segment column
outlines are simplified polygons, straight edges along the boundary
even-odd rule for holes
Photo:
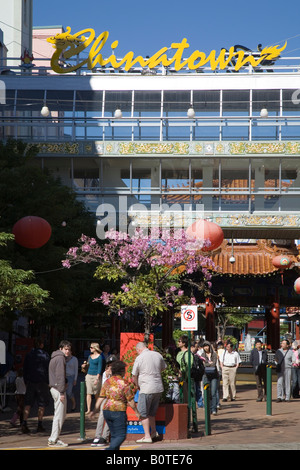
[[[206,339],[209,341],[215,341],[216,339],[215,321],[214,314],[214,304],[208,297],[206,300],[205,319],[206,317]]]

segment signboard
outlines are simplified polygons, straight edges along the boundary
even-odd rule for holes
[[[134,57],[134,51],[129,51],[123,58],[117,59],[115,52],[118,46],[119,40],[113,41],[110,45],[110,49],[112,53],[108,58],[104,58],[103,53],[103,49],[108,40],[109,35],[109,31],[104,31],[97,38],[94,30],[90,28],[71,34],[71,29],[68,25],[66,32],[47,38],[47,41],[52,44],[55,49],[51,61],[51,66],[54,72],[63,74],[73,72],[85,65],[91,70],[97,67],[103,67],[108,66],[114,69],[122,68],[128,72],[133,66],[137,65],[143,68],[153,69],[158,66],[167,67],[172,66],[177,72],[185,68],[192,71],[208,65],[213,72],[218,68],[222,70],[232,66],[236,72],[246,66],[256,67],[260,65],[271,65],[279,57],[281,52],[286,48],[286,42],[280,49],[279,45],[262,48],[260,46],[258,51],[254,53],[248,48],[238,45],[229,47],[229,50],[223,49],[218,53],[213,49],[208,55],[204,52],[196,50],[191,53],[187,52],[189,45],[186,38],[179,42],[171,43],[171,47],[163,47],[153,54],[152,56],[145,59],[141,56]],[[84,51],[88,54],[87,58],[80,60],[79,54]],[[76,64],[72,65],[68,64],[68,59],[77,58]],[[183,58],[184,53],[188,55],[188,58]],[[168,54],[173,55],[172,57],[168,57]],[[89,51],[85,50],[89,47]]]
[[[196,305],[185,305],[181,306],[181,330],[184,331],[197,331],[198,329],[198,309]]]

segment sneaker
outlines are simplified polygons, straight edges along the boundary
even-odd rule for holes
[[[159,438],[159,433],[156,431],[155,433],[151,434],[151,437],[152,439]]]
[[[56,442],[48,440],[48,446],[51,447],[66,447],[69,445],[60,440],[57,440]]]
[[[92,447],[101,447],[107,445],[107,443],[105,439],[101,437],[102,438],[95,438],[92,443],[91,446]]]
[[[144,437],[135,441],[138,443],[152,443],[152,439],[151,437],[149,438]]]

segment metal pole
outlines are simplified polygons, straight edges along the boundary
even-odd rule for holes
[[[205,384],[204,387],[204,398],[205,418],[205,434],[207,435],[211,435],[211,429],[210,410],[210,386],[209,384]]]
[[[266,414],[269,416],[273,415],[272,414],[272,365],[267,365],[266,368],[266,378],[267,398],[267,407]]]
[[[81,440],[85,440],[86,439],[85,430],[85,411],[86,391],[86,386],[85,381],[84,381],[80,383],[80,438]]]

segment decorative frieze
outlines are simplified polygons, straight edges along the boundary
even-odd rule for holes
[[[232,142],[198,142],[194,141],[188,142],[134,142],[102,141],[80,141],[76,142],[41,142],[27,145],[38,145],[40,155],[71,155],[86,156],[90,155],[97,156],[107,155],[114,156],[186,156],[242,156],[261,155],[300,156],[300,142],[296,141],[278,142],[279,141],[267,142],[252,142],[248,141]]]

